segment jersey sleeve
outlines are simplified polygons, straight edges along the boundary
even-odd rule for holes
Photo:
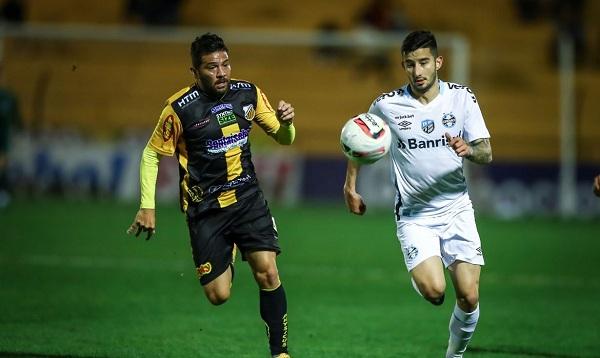
[[[382,107],[377,104],[380,104],[376,101],[374,101],[371,105],[368,111],[368,113],[374,114],[375,115],[379,117],[387,123],[388,122],[388,118],[383,112],[381,108]]]
[[[467,143],[479,139],[486,138],[490,138],[490,134],[487,128],[481,111],[474,94],[471,91],[465,98],[465,105],[467,109],[464,127],[463,137]]]
[[[268,134],[272,136],[279,130],[280,124],[276,116],[275,112],[269,102],[265,94],[256,86],[257,96],[257,102],[256,115],[254,121]]]
[[[159,165],[159,154],[152,149],[148,144],[143,151],[140,166],[140,181],[141,199],[140,208],[155,209],[155,192],[158,173]]]
[[[158,153],[167,156],[173,156],[175,152],[182,130],[182,126],[178,116],[174,111],[171,105],[167,103],[161,114],[158,122],[148,143],[149,148],[150,147]]]
[[[293,124],[285,125],[287,124],[281,124],[277,118],[276,114],[269,102],[265,94],[256,86],[257,96],[256,114],[254,120],[268,135],[272,137],[280,144],[289,145],[295,140],[295,128]]]

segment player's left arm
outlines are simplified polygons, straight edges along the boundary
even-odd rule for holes
[[[483,138],[472,141],[468,144],[471,150],[471,154],[465,157],[475,163],[482,164],[489,164],[492,160],[492,152],[490,140],[489,138]]]
[[[445,136],[448,143],[448,146],[452,148],[458,156],[466,158],[475,163],[482,164],[489,164],[492,160],[492,150],[489,138],[479,138],[468,143],[461,137],[451,137],[450,133],[445,133]]]
[[[295,115],[294,107],[290,103],[280,100],[276,111],[273,110],[265,94],[257,87],[257,105],[255,122],[268,134],[276,140],[279,144],[288,145],[292,144],[295,138],[295,129],[293,122]]]
[[[462,133],[462,135],[453,138],[447,133],[445,134],[448,144],[455,152],[458,156],[466,158],[475,163],[480,164],[489,164],[492,160],[492,152],[489,132],[485,124],[481,111],[474,93],[469,89],[465,87],[464,92],[465,107],[467,108],[466,117]]]

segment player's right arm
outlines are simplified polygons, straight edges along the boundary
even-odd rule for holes
[[[600,175],[599,175],[595,177],[593,187],[594,194],[599,197],[600,197]]]
[[[344,187],[344,196],[346,205],[350,212],[357,215],[363,215],[366,211],[366,205],[363,200],[361,195],[356,192],[356,181],[360,167],[358,163],[348,160],[346,176]]]
[[[167,104],[160,117],[157,125],[151,137],[143,151],[140,166],[140,177],[141,199],[140,209],[137,212],[133,222],[128,229],[127,233],[139,236],[141,232],[147,232],[146,241],[154,234],[156,225],[155,216],[155,191],[160,159],[161,155],[173,156],[182,130],[181,123],[177,115],[173,110],[171,105]]]
[[[128,234],[135,234],[136,238],[142,232],[147,232],[146,240],[149,240],[155,231],[155,191],[159,165],[160,155],[147,144],[142,154],[142,158],[140,164],[140,177],[141,199],[140,209],[137,212],[133,222],[127,231]]]

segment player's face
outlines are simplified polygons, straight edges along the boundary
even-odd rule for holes
[[[229,88],[231,69],[227,52],[223,51],[218,51],[201,56],[201,64],[196,68],[190,68],[194,74],[198,86],[204,91],[212,95],[221,96],[226,93]]]
[[[443,60],[441,56],[435,57],[434,56],[429,48],[421,48],[403,55],[403,67],[407,75],[412,90],[417,93],[424,94],[428,92],[437,81],[437,71],[441,68]]]

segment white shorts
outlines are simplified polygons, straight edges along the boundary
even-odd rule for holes
[[[406,266],[409,272],[425,259],[434,256],[440,257],[446,268],[457,260],[479,265],[484,265],[483,254],[472,207],[468,207],[457,211],[435,217],[402,217],[397,223],[397,237],[400,242]]]

